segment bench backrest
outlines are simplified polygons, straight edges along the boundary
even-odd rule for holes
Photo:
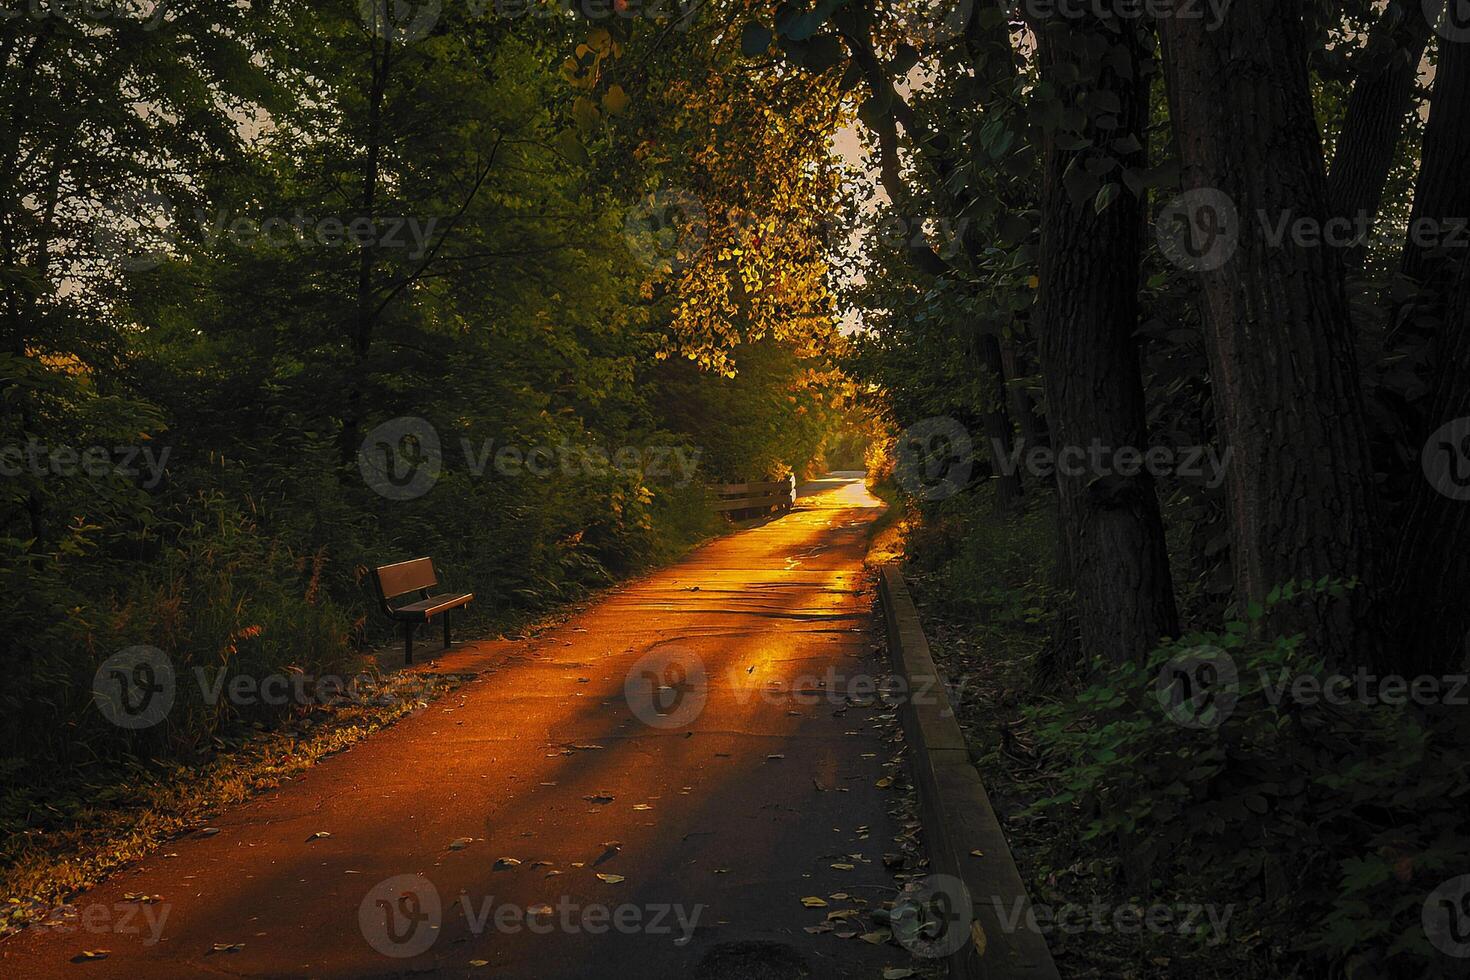
[[[438,582],[432,559],[426,557],[380,567],[374,570],[374,578],[380,599],[385,601],[409,593],[431,588],[439,583]]]

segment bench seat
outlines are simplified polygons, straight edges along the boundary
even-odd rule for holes
[[[434,616],[444,611],[468,604],[474,597],[473,592],[463,594],[444,594],[401,606],[391,608],[391,616],[395,619],[401,621],[426,622]]]

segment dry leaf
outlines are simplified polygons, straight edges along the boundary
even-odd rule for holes
[[[600,880],[606,883],[613,884],[620,883],[626,880],[624,876],[613,874],[598,873],[597,876]]]
[[[822,908],[828,905],[827,901],[817,896],[809,896],[801,899],[802,906],[809,908]]]

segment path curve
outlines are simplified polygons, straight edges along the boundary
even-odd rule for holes
[[[308,977],[489,976],[514,978],[603,977],[874,977],[909,960],[903,950],[804,931],[844,906],[875,908],[895,894],[881,857],[903,833],[893,792],[878,788],[885,762],[901,749],[881,703],[864,697],[864,686],[884,677],[862,562],[880,504],[849,474],[808,485],[792,514],[709,543],[676,565],[628,584],[561,625],[523,644],[470,645],[441,660],[442,667],[484,669],[484,675],[278,789],[220,814],[217,835],[179,839],[144,861],[77,899],[73,931],[31,929],[0,943],[0,975],[20,977]],[[109,949],[107,959],[74,964],[80,951]],[[160,896],[155,905],[124,901],[127,893]],[[803,908],[806,896],[822,896],[828,907]]]

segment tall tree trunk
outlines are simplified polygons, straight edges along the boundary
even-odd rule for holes
[[[1299,9],[1283,0],[1234,4],[1217,30],[1199,20],[1171,17],[1159,21],[1175,132],[1188,189],[1212,188],[1228,196],[1240,215],[1235,253],[1221,268],[1202,272],[1206,343],[1222,441],[1234,456],[1226,481],[1237,602],[1261,602],[1277,583],[1326,576],[1356,576],[1371,583],[1376,504],[1365,430],[1364,410],[1339,253],[1316,244],[1268,241],[1266,229],[1285,218],[1324,221],[1328,212],[1323,153],[1308,86],[1307,46]],[[1361,588],[1344,600],[1282,605],[1266,617],[1266,628],[1290,632],[1305,630],[1319,648],[1341,659],[1362,659],[1360,628],[1368,603]]]
[[[1363,55],[1361,67],[1347,104],[1329,177],[1328,200],[1331,214],[1371,229],[1381,204],[1387,177],[1392,165],[1407,114],[1413,106],[1416,77],[1432,28],[1427,16],[1434,13],[1418,0],[1394,0],[1381,16],[1381,24]],[[1360,244],[1349,251],[1348,260],[1354,267],[1362,264],[1366,245]]]
[[[1396,536],[1392,581],[1385,606],[1395,627],[1393,631],[1400,661],[1394,668],[1400,674],[1443,674],[1460,668],[1464,653],[1462,645],[1470,626],[1470,602],[1465,601],[1470,585],[1470,453],[1470,330],[1470,261],[1461,260],[1451,295],[1445,327],[1436,344],[1438,370],[1428,428],[1423,449],[1424,478],[1414,481],[1402,531]]]
[[[1410,343],[1428,345],[1428,363],[1436,366],[1424,407],[1410,422],[1411,440],[1421,451],[1422,474],[1413,474],[1409,499],[1396,529],[1392,581],[1383,603],[1405,664],[1401,672],[1438,674],[1459,669],[1463,655],[1462,643],[1470,626],[1470,604],[1464,600],[1470,585],[1470,482],[1463,470],[1470,461],[1470,424],[1455,422],[1470,417],[1470,288],[1470,261],[1464,245],[1465,228],[1452,226],[1470,216],[1470,182],[1464,179],[1465,160],[1470,157],[1470,43],[1441,39],[1430,117],[1424,138],[1410,230],[1403,258],[1403,272],[1424,284],[1411,321],[1418,328]],[[1437,252],[1423,236],[1416,242],[1415,225],[1459,237],[1458,245]]]
[[[1001,350],[998,340],[993,334],[981,332],[977,341],[983,370],[989,375],[993,384],[997,386],[995,399],[984,414],[987,440],[997,484],[997,504],[1001,511],[1012,511],[1019,505],[1022,495],[1019,468],[1012,468],[1009,463],[1014,447],[1013,423],[1007,408],[1006,378]]]
[[[1028,448],[1036,446],[1050,446],[1050,441],[1045,422],[1031,393],[1020,385],[1011,385],[1008,390],[1012,414],[1017,422],[1024,445]],[[1014,340],[1002,346],[1002,353],[1007,377],[1011,379],[1023,378],[1033,373],[1029,359]]]
[[[1143,386],[1135,334],[1139,316],[1138,283],[1142,258],[1143,200],[1125,191],[1099,214],[1092,200],[1074,201],[1064,178],[1070,166],[1085,167],[1094,150],[1064,150],[1050,137],[1045,152],[1041,233],[1039,343],[1053,448],[1061,454],[1099,444],[1110,449],[1147,447]],[[1161,515],[1153,479],[1145,472],[1129,477],[1063,471],[1059,465],[1057,479],[1064,550],[1077,598],[1077,619],[1084,651],[1118,662],[1141,657],[1164,636],[1177,634],[1178,624]],[[1100,142],[1132,134],[1142,146],[1149,102],[1139,37],[1126,28],[1121,36],[1095,31],[1093,37],[1122,38],[1125,69],[1104,68],[1097,89],[1116,96],[1118,128],[1105,133],[1089,124],[1088,134]],[[1078,45],[1063,44],[1056,25],[1041,25],[1037,37],[1044,80],[1066,78],[1061,69]],[[1124,152],[1124,165],[1142,166],[1143,151]],[[1062,80],[1057,90],[1080,95]]]
[[[1433,247],[1434,237],[1424,237],[1425,230],[1433,236],[1456,236],[1459,240],[1455,251],[1463,253],[1466,230],[1462,224],[1457,228],[1448,226],[1455,221],[1463,223],[1470,214],[1470,181],[1465,174],[1470,154],[1470,42],[1440,39],[1439,54],[1429,118],[1423,140],[1420,171],[1417,182],[1408,236],[1402,258],[1401,272],[1419,282],[1430,282],[1441,257]]]
[[[373,338],[377,309],[373,280],[376,243],[370,234],[360,245],[347,401],[341,436],[340,453],[342,463],[348,466],[356,456],[364,410],[363,406],[367,379],[367,360]],[[385,38],[380,57],[377,37],[371,37],[371,75],[367,109],[368,114],[360,216],[370,221],[375,220],[383,138],[383,105],[391,67],[392,41]]]

